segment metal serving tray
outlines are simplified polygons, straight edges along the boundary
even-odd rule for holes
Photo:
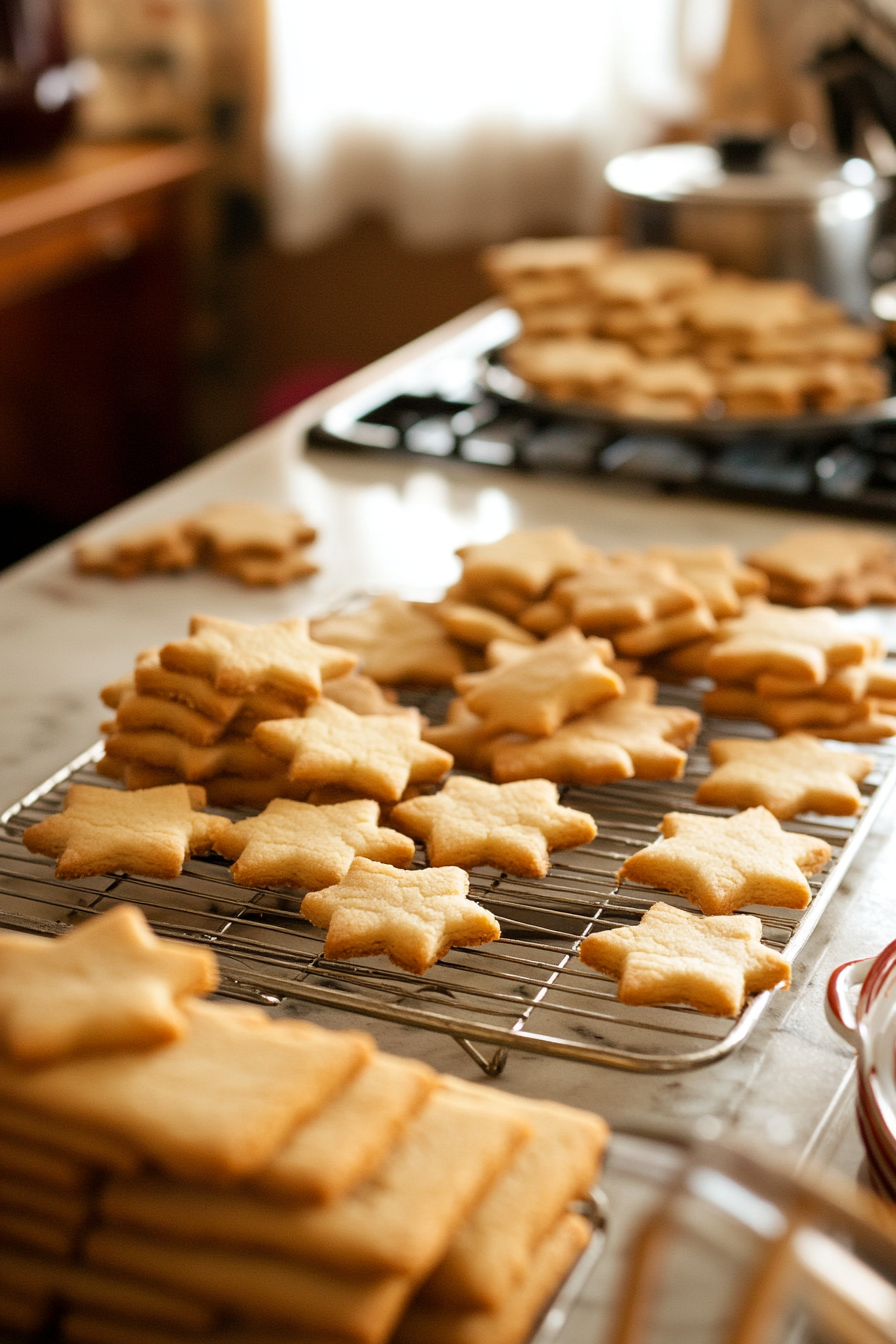
[[[92,771],[103,747],[98,743],[0,816],[0,926],[52,934],[61,932],[78,919],[124,899],[140,905],[160,934],[213,946],[220,960],[224,994],[269,1004],[287,1000],[311,1003],[442,1033],[455,1038],[490,1076],[502,1071],[510,1048],[641,1072],[680,1072],[720,1060],[746,1039],[770,1001],[769,991],[750,998],[737,1019],[713,1019],[684,1006],[632,1007],[618,1003],[614,984],[581,964],[576,956],[580,940],[592,931],[635,923],[657,898],[691,909],[685,900],[633,884],[617,886],[615,873],[626,856],[654,839],[660,818],[671,809],[727,816],[726,810],[695,807],[693,791],[709,770],[706,742],[715,735],[770,736],[760,725],[709,718],[689,756],[684,779],[673,782],[626,781],[597,788],[564,787],[562,801],[593,814],[600,832],[592,845],[558,854],[546,879],[529,881],[481,867],[471,874],[471,895],[494,911],[503,929],[501,940],[481,948],[455,949],[421,978],[402,971],[382,957],[334,963],[323,958],[324,933],[300,918],[300,894],[234,886],[224,861],[214,856],[191,860],[175,882],[113,874],[66,882],[55,880],[52,861],[28,853],[19,839],[26,826],[60,809],[67,784],[76,781],[120,787]],[[869,803],[859,818],[816,818],[787,823],[787,828],[823,837],[835,854],[826,871],[809,880],[813,899],[805,912],[757,907],[766,942],[794,962],[896,784],[896,749],[885,744],[869,748],[878,766],[862,787]],[[698,687],[662,687],[662,702],[699,708]],[[435,721],[442,717],[448,694],[407,696]]]

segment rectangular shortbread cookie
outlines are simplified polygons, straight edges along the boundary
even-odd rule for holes
[[[184,1006],[191,1025],[186,1038],[145,1052],[88,1056],[29,1071],[0,1060],[0,1090],[13,1101],[116,1137],[172,1173],[188,1178],[218,1179],[245,1176],[262,1168],[301,1121],[315,1114],[373,1053],[371,1038],[354,1032],[333,1033],[292,1021],[272,1022],[262,1011],[194,1001]]]
[[[422,1063],[378,1053],[313,1119],[298,1129],[253,1182],[264,1193],[314,1203],[328,1203],[343,1195],[375,1171],[438,1082],[438,1075]]]
[[[253,1247],[289,1257],[291,1262],[310,1261],[337,1272],[357,1274],[403,1274],[419,1279],[429,1273],[442,1256],[458,1226],[487,1187],[509,1163],[516,1149],[532,1131],[517,1115],[470,1101],[443,1088],[435,1092],[372,1177],[341,1199],[327,1206],[277,1205],[261,1197],[239,1191],[202,1191],[151,1176],[111,1183],[102,1197],[102,1213],[107,1220],[170,1238],[224,1245]]]

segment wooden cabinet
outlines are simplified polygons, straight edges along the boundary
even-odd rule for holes
[[[85,519],[178,469],[188,459],[183,410],[184,303],[182,213],[184,186],[205,164],[205,150],[197,143],[145,144],[123,145],[70,144],[44,163],[0,167],[0,502],[18,502],[73,523]]]

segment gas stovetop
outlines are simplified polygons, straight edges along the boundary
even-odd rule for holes
[[[731,422],[714,426],[626,426],[597,410],[553,408],[543,402],[530,404],[496,389],[488,359],[518,332],[517,316],[509,309],[499,309],[422,357],[333,406],[307,434],[313,447],[447,459],[520,471],[584,474],[645,481],[663,490],[713,495],[831,512],[896,519],[896,397],[884,402],[875,418],[852,421],[847,417],[823,417],[760,428]]]

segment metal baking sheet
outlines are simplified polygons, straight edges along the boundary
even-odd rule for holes
[[[661,816],[672,810],[727,816],[727,810],[695,807],[692,794],[709,769],[707,741],[716,735],[771,736],[761,725],[707,718],[681,781],[651,782],[632,780],[596,788],[564,787],[561,800],[594,815],[599,837],[586,847],[556,854],[548,877],[529,881],[481,867],[471,874],[471,896],[493,910],[503,929],[501,940],[481,948],[455,949],[422,977],[405,973],[382,957],[335,962],[323,958],[324,933],[301,919],[301,893],[236,887],[223,860],[213,856],[189,860],[180,878],[169,882],[116,874],[66,882],[55,880],[52,861],[29,853],[19,840],[24,827],[60,809],[68,783],[76,781],[120,787],[92,771],[103,747],[99,743],[2,814],[0,838],[0,925],[53,934],[121,899],[140,904],[159,933],[212,946],[220,959],[225,994],[270,1004],[284,999],[321,1005],[453,1036],[490,1075],[500,1073],[511,1049],[642,1072],[680,1072],[720,1060],[746,1039],[770,1001],[768,991],[752,997],[736,1019],[717,1019],[678,1005],[635,1008],[618,1003],[614,985],[577,961],[578,944],[591,931],[635,923],[657,898],[691,909],[685,900],[633,884],[617,885],[615,873],[626,856],[654,839]],[[794,962],[896,784],[896,750],[886,743],[869,749],[878,764],[862,787],[869,804],[858,818],[805,818],[785,827],[823,837],[835,854],[826,871],[809,880],[813,900],[805,911],[753,908],[763,921],[764,940]],[[663,687],[660,701],[699,708],[699,691],[693,687]],[[443,713],[448,694],[409,697],[436,721]],[[419,846],[415,862],[422,866],[426,858]]]
[[[482,387],[499,401],[519,409],[544,415],[561,415],[594,421],[615,435],[662,434],[721,445],[747,436],[769,434],[790,440],[815,439],[841,430],[845,432],[893,423],[896,419],[896,396],[838,413],[813,413],[767,417],[730,416],[723,414],[710,414],[690,419],[661,419],[620,415],[605,407],[583,401],[561,401],[548,398],[512,372],[504,361],[503,347],[490,352],[481,362]]]

